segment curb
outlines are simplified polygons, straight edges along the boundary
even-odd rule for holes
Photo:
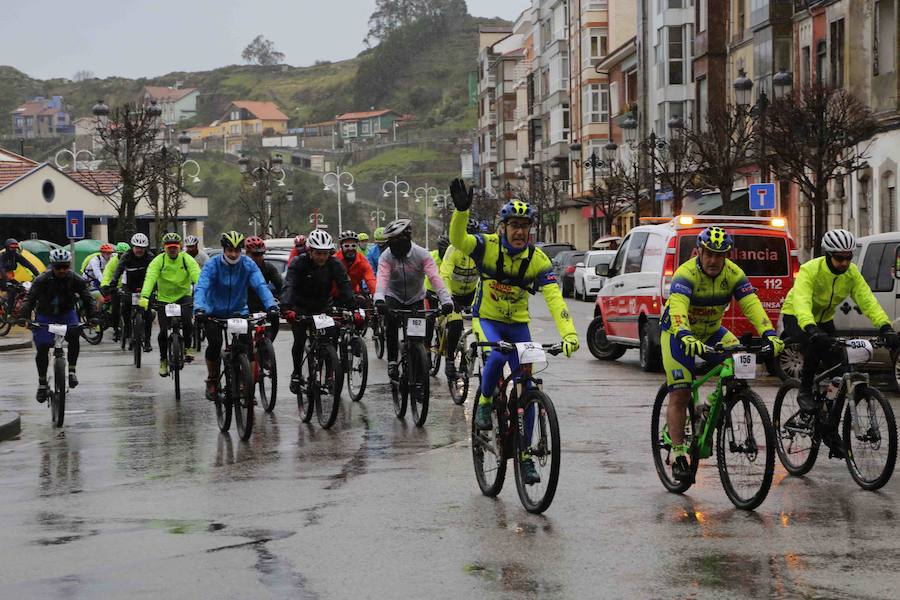
[[[10,412],[0,412],[0,441],[7,440],[17,437],[21,431],[21,421],[18,413]]]
[[[14,342],[3,344],[5,343],[0,343],[0,352],[17,350],[31,348],[32,344],[31,340],[26,342]]]

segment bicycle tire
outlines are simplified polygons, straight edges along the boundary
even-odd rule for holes
[[[260,402],[264,412],[271,413],[274,409],[277,397],[277,363],[273,345],[271,341],[267,338],[263,338],[257,348],[258,389],[260,398]]]
[[[432,343],[429,348],[427,354],[429,362],[429,376],[436,377],[440,369],[443,342],[446,332],[446,319],[442,325],[435,323],[432,339]]]
[[[127,343],[128,339],[130,339],[130,335],[126,335],[125,319],[120,308],[120,313],[118,319],[118,325],[120,333],[120,346],[122,351],[126,351]]]
[[[169,370],[174,382],[175,390],[175,396],[176,400],[181,400],[180,374],[183,364],[182,359],[183,355],[182,340],[180,334],[174,331],[169,335],[168,344],[168,362]]]
[[[430,386],[428,367],[428,353],[422,343],[411,344],[408,360],[409,364],[409,403],[414,423],[418,427],[424,426],[427,418],[429,406]]]
[[[222,433],[227,433],[230,429],[232,417],[232,412],[231,391],[234,385],[233,376],[229,369],[225,375],[225,390],[219,389],[216,395],[215,406],[218,426]],[[220,367],[224,368],[224,359]]]
[[[514,472],[517,490],[520,500],[527,511],[534,514],[544,513],[552,502],[557,488],[561,462],[561,447],[558,420],[553,403],[548,396],[539,390],[534,389],[526,391],[519,403],[528,412],[530,405],[534,404],[536,412],[534,423],[541,439],[536,445],[532,434],[530,452],[535,465],[548,466],[546,478],[542,472],[540,484],[525,485],[518,453],[514,461]],[[546,487],[539,488],[535,487],[544,484],[546,479]],[[536,496],[530,493],[539,490]],[[550,438],[549,443],[546,437],[549,433]]]
[[[318,403],[318,397],[320,393],[318,384],[320,367],[315,352],[308,342],[304,348],[303,362],[306,368],[306,375],[304,384],[298,388],[297,397],[298,409],[302,423],[309,423],[315,411],[315,407]],[[303,365],[301,365],[301,374],[303,369]]]
[[[0,299],[0,337],[7,335],[11,329],[12,325],[11,321],[8,320],[6,310],[6,298],[2,298],[4,299]]]
[[[851,475],[856,483],[864,490],[873,491],[881,488],[889,481],[893,473],[895,465],[898,445],[896,420],[891,406],[880,391],[873,387],[858,386],[862,391],[859,396],[871,396],[879,405],[883,413],[882,420],[887,429],[888,441],[887,457],[878,475],[872,478],[866,478],[861,471],[857,462],[857,452],[864,455],[865,445],[855,435],[852,430],[852,420],[849,406],[845,407],[842,437],[844,445],[845,459]],[[852,443],[855,439],[861,443],[859,451],[855,450]],[[883,442],[883,434],[879,433],[877,444],[879,448]],[[866,430],[866,436],[872,435],[870,426]],[[869,415],[867,420],[871,426],[873,416]],[[857,405],[865,398],[856,397]],[[862,415],[857,410],[862,424]]]
[[[67,365],[65,357],[54,357],[54,391],[51,397],[51,418],[54,426],[58,428],[63,426],[65,414],[65,408],[67,388]]]
[[[368,368],[368,364],[367,347],[362,337],[358,335],[353,335],[350,339],[349,345],[348,368],[346,373],[348,394],[352,402],[359,402],[362,398],[365,392],[367,384]]]
[[[471,443],[473,463],[477,483],[483,495],[490,497],[496,497],[501,491],[505,481],[507,463],[504,453],[503,445],[505,440],[507,425],[506,420],[500,418],[497,409],[498,403],[495,398],[494,409],[492,413],[494,420],[494,427],[488,431],[480,431],[476,429],[473,415],[471,419]],[[485,464],[486,459],[491,461],[490,468],[486,469]],[[489,454],[494,459],[488,459]]]
[[[723,405],[724,409],[717,425],[716,438],[716,454],[721,483],[730,501],[738,508],[749,511],[759,506],[766,498],[770,489],[774,472],[775,450],[775,436],[769,414],[762,399],[749,387],[735,392]],[[762,467],[761,479],[758,486],[751,486],[745,494],[736,488],[733,476],[733,469],[729,468],[727,458],[730,454],[742,456],[746,454],[750,463],[757,468]],[[751,425],[747,427],[748,438],[735,437],[736,428],[734,424],[735,411],[742,408]],[[755,411],[758,421],[750,414]],[[765,451],[765,456],[760,456],[761,451]],[[760,446],[760,435],[764,444]],[[750,478],[755,479],[756,475]]]
[[[236,384],[231,391],[235,425],[239,436],[242,441],[247,441],[251,437],[254,421],[255,388],[248,358],[245,354],[239,353],[234,361],[232,372],[236,371],[234,380]]]
[[[132,345],[134,366],[137,368],[141,368],[141,363],[143,335],[143,327],[144,329],[143,318],[140,311],[133,306],[135,313],[132,320]]]
[[[320,426],[325,429],[329,429],[335,422],[340,404],[340,390],[342,386],[343,375],[338,355],[334,346],[329,343],[319,347],[321,366],[318,373],[320,377],[317,381],[320,390],[316,404],[316,413]],[[328,392],[327,397],[321,392]]]
[[[467,331],[461,338],[457,346],[451,359],[455,368],[456,377],[452,380],[448,379],[448,386],[452,401],[457,405],[461,405],[465,403],[469,390],[468,356],[467,341],[470,334]]]
[[[788,379],[779,388],[774,401],[772,415],[772,423],[776,440],[776,449],[780,462],[789,474],[793,476],[802,476],[809,472],[815,464],[821,444],[821,439],[817,428],[814,424],[811,430],[802,430],[792,425],[791,421],[798,413],[799,409],[785,409],[785,400],[789,392],[800,389],[801,383],[794,379]],[[805,449],[804,438],[809,440],[809,448]],[[797,440],[797,447],[793,446]]]
[[[373,339],[376,352],[376,357],[379,359],[383,359],[386,347],[386,334],[384,326],[384,322],[382,317],[378,317],[377,321],[373,325]]]
[[[657,474],[664,487],[671,493],[682,494],[690,488],[695,478],[698,465],[697,452],[692,450],[689,460],[692,473],[692,479],[686,481],[673,479],[670,468],[671,460],[671,446],[664,442],[663,431],[666,420],[666,413],[662,407],[667,406],[668,396],[668,386],[664,383],[660,388],[654,401],[651,419],[651,449]],[[692,410],[689,408],[689,418],[691,437],[694,437]]]
[[[102,341],[104,332],[101,326],[90,327],[85,323],[80,332],[80,336],[91,345],[99,345]]]

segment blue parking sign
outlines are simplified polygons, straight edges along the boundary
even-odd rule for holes
[[[85,234],[84,210],[68,210],[66,213],[66,237],[71,240],[79,240],[84,239]]]
[[[775,183],[758,183],[749,185],[749,208],[754,211],[771,210],[775,210],[776,206],[776,187]]]

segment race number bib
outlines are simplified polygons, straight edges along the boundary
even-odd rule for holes
[[[230,318],[227,323],[227,327],[228,333],[241,335],[248,333],[248,322],[246,319],[238,318]]]
[[[131,298],[131,302],[132,306],[137,306],[139,305],[141,296],[140,293],[132,293]]]
[[[751,353],[736,353],[733,355],[734,363],[734,377],[737,379],[741,379],[746,380],[755,379],[757,368],[756,355]]]
[[[335,325],[334,319],[330,316],[325,314],[318,314],[313,316],[314,323],[317,330],[321,330],[326,329]]]
[[[544,350],[540,344],[532,342],[515,343],[520,364],[527,364],[542,363],[546,362],[546,355]]]
[[[408,336],[421,337],[425,337],[426,333],[426,319],[422,318],[409,318],[407,321],[407,332]]]
[[[182,308],[180,304],[173,303],[165,305],[165,315],[168,317],[180,317],[182,314]]]
[[[64,336],[67,332],[68,326],[64,324],[49,324],[48,327],[49,332],[55,335],[59,335]]]
[[[267,313],[262,312],[252,313],[252,318],[255,319],[262,319],[266,317],[267,317]]]
[[[873,352],[872,344],[867,339],[852,339],[847,341],[847,345],[846,349],[848,361],[851,364],[861,364],[867,362],[872,358]]]

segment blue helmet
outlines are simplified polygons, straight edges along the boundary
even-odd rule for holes
[[[511,200],[502,207],[500,214],[500,221],[504,222],[511,218],[525,218],[530,221],[534,221],[534,211],[528,204],[520,200]]]
[[[703,230],[699,235],[697,239],[697,248],[705,248],[713,252],[722,253],[730,252],[734,246],[734,242],[732,236],[726,231],[720,227],[716,226],[710,226]]]

